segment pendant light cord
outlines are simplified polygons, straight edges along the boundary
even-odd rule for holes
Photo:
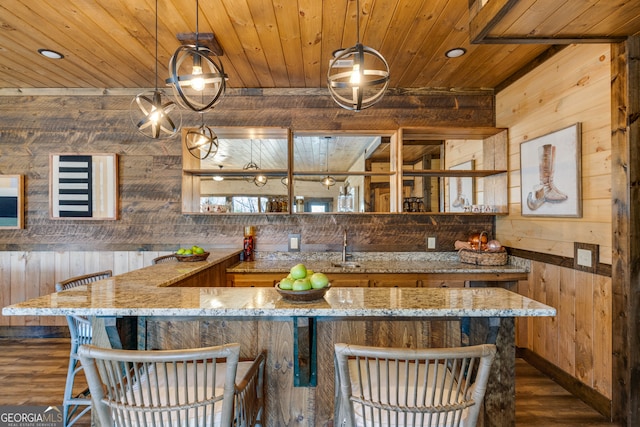
[[[360,13],[360,1],[358,0],[356,0],[357,13],[356,16],[356,22],[357,40],[357,44],[360,44],[360,19],[359,21]]]
[[[199,45],[198,40],[199,42],[199,0],[196,0],[196,33],[195,42],[196,50],[198,49]]]
[[[158,0],[156,0],[155,11],[155,90],[157,93],[158,89]]]

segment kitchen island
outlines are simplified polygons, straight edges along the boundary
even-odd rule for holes
[[[3,315],[56,315],[78,314],[95,317],[96,339],[103,345],[119,345],[113,326],[116,318],[136,319],[139,326],[138,343],[140,348],[179,348],[235,342],[242,344],[242,357],[251,357],[263,350],[267,350],[266,395],[267,426],[330,426],[333,418],[333,343],[340,342],[374,345],[416,347],[460,345],[460,319],[470,318],[469,345],[488,341],[497,343],[498,351],[485,401],[485,425],[510,426],[515,424],[514,351],[514,318],[521,316],[554,316],[555,309],[501,288],[331,288],[323,299],[308,303],[285,302],[274,288],[184,287],[180,284],[234,256],[231,252],[212,253],[209,260],[203,262],[158,264],[55,294],[43,296],[4,308]]]

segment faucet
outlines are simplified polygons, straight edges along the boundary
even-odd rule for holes
[[[347,258],[348,255],[346,251],[347,249],[347,232],[346,227],[343,231],[343,239],[342,258],[342,262],[346,262]]]

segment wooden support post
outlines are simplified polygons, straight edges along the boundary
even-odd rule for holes
[[[612,383],[612,417],[624,426],[640,426],[640,337],[640,147],[640,37],[630,37],[626,42],[612,45],[612,86],[611,90],[612,162],[612,226],[613,246],[612,269]]]

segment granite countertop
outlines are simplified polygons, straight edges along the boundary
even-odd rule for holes
[[[223,288],[171,287],[175,283],[230,257],[236,255],[239,251],[214,251],[207,261],[188,263],[168,263],[154,265],[75,288],[32,299],[3,308],[3,315],[62,315],[73,314],[93,316],[212,316],[268,318],[298,316],[351,318],[356,317],[502,317],[525,316],[553,316],[557,313],[554,308],[501,288],[330,288],[323,299],[306,304],[284,301],[275,288]]]
[[[261,253],[257,251],[255,261],[243,261],[227,269],[228,273],[281,273],[288,272],[291,267],[299,262],[304,263],[308,268],[328,274],[335,273],[438,273],[480,274],[528,273],[530,267],[526,262],[510,259],[508,265],[498,266],[479,266],[460,262],[457,252],[411,252],[401,253],[371,252],[353,253],[349,260],[357,263],[360,267],[339,267],[331,264],[341,261],[341,252],[285,252]]]

